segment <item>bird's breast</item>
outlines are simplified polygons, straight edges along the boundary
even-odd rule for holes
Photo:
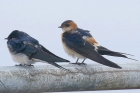
[[[21,64],[25,64],[29,65],[30,64],[34,64],[36,62],[31,59],[30,61],[29,57],[24,54],[20,53],[14,53],[10,52],[12,59],[16,62]]]
[[[70,56],[74,58],[85,59],[87,57],[85,57],[71,49],[65,44],[66,43],[62,41],[62,44],[65,52]]]

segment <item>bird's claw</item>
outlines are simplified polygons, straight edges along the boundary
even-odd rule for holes
[[[19,65],[16,64],[15,66],[27,66],[34,67],[34,65],[28,64],[30,65],[24,64],[17,64]]]
[[[17,64],[14,66],[25,66],[22,64]]]
[[[86,65],[86,63],[69,63],[72,64],[82,65]]]
[[[34,65],[28,64],[30,65],[25,65],[27,66],[34,67]]]

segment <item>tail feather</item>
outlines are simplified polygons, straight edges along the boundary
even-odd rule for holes
[[[44,46],[40,45],[43,51],[53,56],[58,59],[56,62],[66,62],[70,62],[70,61],[62,58],[58,56],[57,56],[45,48]],[[61,61],[59,61],[59,60],[60,60]]]
[[[140,62],[138,60],[126,57],[128,58],[126,59],[131,59],[132,60]]]
[[[50,64],[61,69],[66,71],[71,72],[71,71],[65,68],[64,68],[56,63],[54,62],[47,62]]]
[[[104,47],[100,46],[98,49],[98,53],[102,55],[107,55],[112,56],[121,57],[133,60],[138,61],[138,60],[131,58],[130,58],[125,55],[135,56],[130,54],[118,52],[112,51]]]
[[[130,58],[125,55],[129,55],[132,56],[134,55],[124,53],[116,52],[113,51],[111,52],[115,54],[112,56],[122,57],[136,61],[138,61],[138,60],[131,58]]]
[[[67,70],[68,72],[68,70],[64,68],[56,63],[54,63],[58,61],[61,62],[65,62],[66,60],[59,58],[49,54],[49,53],[44,52],[39,50],[35,50],[37,51],[33,54],[32,55],[31,57],[34,58],[39,59],[43,61],[45,61],[52,65],[64,70]]]
[[[95,52],[93,57],[93,53],[91,53],[87,54],[88,58],[101,64],[111,67],[121,69],[123,68],[121,67],[115,63],[103,57],[96,52]],[[96,55],[96,53],[97,53],[97,54]],[[86,55],[85,54],[85,56],[86,56]]]
[[[44,52],[37,50],[37,52],[31,56],[33,57],[31,58],[34,58],[46,61],[47,62],[68,62],[66,60],[59,58],[58,58],[54,56],[49,54],[50,53]]]
[[[118,53],[131,56],[135,56],[134,55],[125,53],[117,52]]]

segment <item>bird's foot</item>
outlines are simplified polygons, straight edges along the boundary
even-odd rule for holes
[[[86,65],[86,63],[69,63],[72,64],[82,65]]]
[[[25,66],[22,64],[17,64],[14,66]]]
[[[27,66],[33,67],[35,66],[30,64],[28,65],[24,65]]]
[[[34,67],[34,65],[28,64],[17,64],[19,65],[16,64],[15,66],[27,66]]]

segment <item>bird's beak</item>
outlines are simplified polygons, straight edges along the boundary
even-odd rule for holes
[[[62,26],[57,27],[60,28],[62,28]]]

